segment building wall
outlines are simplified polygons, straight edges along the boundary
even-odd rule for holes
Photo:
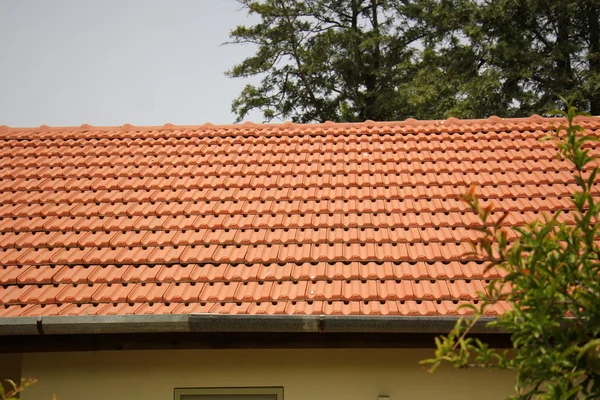
[[[21,370],[22,354],[0,354],[0,382],[4,387],[6,391],[12,390],[12,386],[11,386],[4,380],[10,379],[17,383],[19,383],[21,379]]]
[[[460,400],[502,399],[511,393],[513,376],[509,373],[496,371],[441,369],[430,375],[418,364],[419,360],[430,357],[433,350],[395,349],[302,349],[298,350],[203,350],[119,351],[23,354],[23,376],[36,377],[40,382],[23,393],[22,400],[50,400],[55,393],[59,400],[128,400],[132,399],[155,400],[172,400],[174,387],[189,387],[284,386],[284,400],[329,400],[333,399],[356,400],[376,400],[379,395],[389,395],[391,400],[455,399]]]

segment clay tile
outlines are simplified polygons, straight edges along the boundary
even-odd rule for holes
[[[328,120],[324,122],[323,125],[328,126],[334,125],[334,122],[329,120]],[[371,123],[374,121],[365,121],[366,123],[369,122],[367,123]]]
[[[0,133],[7,133],[9,131],[9,127],[5,125],[1,125],[0,128]]]
[[[502,122],[502,118],[501,118],[497,116],[493,115],[488,118],[488,121],[494,123]]]
[[[451,117],[446,120],[446,121],[442,121],[442,124],[444,124],[444,122],[447,124],[457,124],[461,121],[460,120],[454,117]]]
[[[201,128],[205,128],[209,129],[210,128],[214,128],[215,126],[215,125],[209,122],[207,122],[202,125],[201,124]]]
[[[91,125],[87,124],[84,124],[80,125],[80,127],[82,130],[88,130],[94,128]]]
[[[40,125],[40,127],[38,127],[42,130],[49,130],[50,128],[50,126],[43,124],[45,125]]]
[[[163,126],[163,128],[172,128],[174,125],[170,123],[165,123]]]
[[[130,130],[134,128],[134,126],[130,124],[126,123],[127,124],[122,125],[122,128],[125,130]]]
[[[534,114],[529,118],[534,122],[541,123],[543,122],[543,118],[539,115],[538,114]]]
[[[578,123],[585,122],[589,122],[593,120],[593,119],[591,116],[587,115],[577,115],[574,120]]]
[[[370,126],[374,126],[375,125],[375,121],[371,120],[366,120],[364,123],[364,125]]]
[[[241,125],[244,126],[256,126],[256,124],[254,122],[250,121],[246,121]]]
[[[286,121],[281,125],[288,126],[293,126],[294,124],[294,122],[292,121]]]
[[[409,125],[415,125],[419,123],[419,121],[413,118],[409,118],[404,121],[404,122]]]

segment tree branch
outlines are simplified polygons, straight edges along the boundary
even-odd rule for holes
[[[277,0],[284,13],[284,17],[288,25],[288,29],[290,33],[290,43],[292,47],[292,55],[297,65],[298,71],[298,75],[306,89],[321,122],[325,122],[327,118],[322,114],[322,110],[311,86],[303,70],[303,65],[298,52],[298,45],[293,24],[289,16],[284,0]]]

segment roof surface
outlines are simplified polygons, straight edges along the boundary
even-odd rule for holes
[[[576,188],[567,162],[557,160],[553,143],[537,141],[560,122],[535,116],[525,119],[460,120],[346,124],[197,126],[37,128],[27,129],[0,128],[0,316],[218,313],[237,314],[328,314],[446,316],[466,312],[457,308],[461,303],[477,301],[477,292],[484,292],[488,280],[500,277],[497,268],[484,273],[485,261],[464,256],[477,234],[468,228],[479,221],[460,198],[472,183],[478,184],[478,195],[495,206],[494,216],[509,210],[508,224],[519,225],[539,217],[541,212],[572,208],[568,195]],[[579,119],[588,132],[600,133],[600,117]],[[489,314],[501,313],[506,306],[499,303]]]

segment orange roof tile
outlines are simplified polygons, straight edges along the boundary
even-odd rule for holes
[[[485,270],[485,260],[462,256],[469,251],[468,241],[477,237],[469,228],[479,221],[459,197],[475,182],[484,201],[494,204],[493,216],[509,210],[508,224],[518,226],[547,212],[571,208],[569,197],[575,186],[568,163],[556,159],[552,143],[539,141],[558,120],[536,117],[520,119],[372,122],[347,124],[192,126],[132,127],[0,128],[0,316],[167,314],[206,313],[233,314],[293,314],[443,316],[461,315],[470,311],[458,307],[465,302],[477,302],[489,281],[503,276],[498,269]],[[600,135],[600,117],[579,119],[588,133]],[[488,312],[493,316],[507,309],[507,304],[497,304]],[[567,212],[560,217],[569,222],[573,217]]]

